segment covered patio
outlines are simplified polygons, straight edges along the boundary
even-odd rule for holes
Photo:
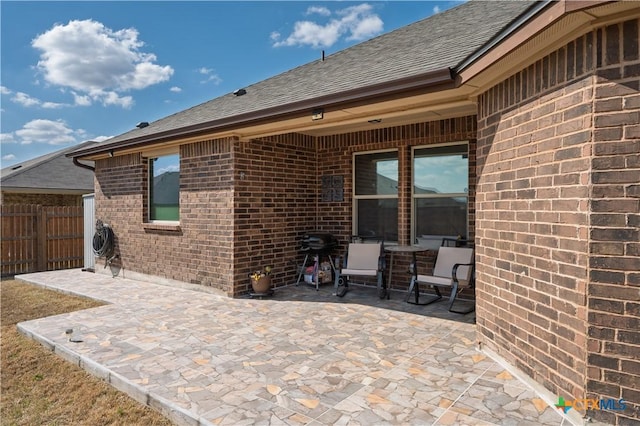
[[[547,398],[518,378],[517,373],[477,349],[474,314],[460,315],[449,313],[444,302],[421,307],[404,303],[404,293],[392,291],[390,300],[380,300],[373,288],[355,287],[341,300],[331,295],[332,286],[293,285],[277,289],[273,297],[261,299],[230,298],[189,287],[181,288],[72,270],[22,275],[15,278],[46,288],[102,300],[105,306],[18,324],[20,331],[141,402],[152,406],[180,425],[238,424],[393,424],[430,425],[462,424],[567,425],[572,423]],[[72,327],[71,340],[64,332]]]

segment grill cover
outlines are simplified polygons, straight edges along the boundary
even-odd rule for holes
[[[334,248],[338,245],[337,241],[333,235],[328,233],[308,233],[303,236],[302,241],[302,251],[319,251],[330,250]]]

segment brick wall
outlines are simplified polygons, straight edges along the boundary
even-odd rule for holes
[[[96,161],[95,166],[96,185],[95,198],[95,218],[111,226],[115,234],[116,250],[120,257],[113,265],[142,273],[148,270],[148,264],[142,255],[143,250],[152,248],[155,253],[155,248],[143,245],[144,231],[141,226],[144,219],[143,210],[143,201],[146,196],[146,167],[140,154],[133,154]],[[96,260],[96,270],[104,264],[103,260]]]
[[[273,267],[272,283],[275,287],[292,284],[297,277],[297,266],[302,260],[299,250],[302,235],[316,228],[316,197],[317,167],[314,138],[303,135],[283,135],[237,144],[235,154],[234,235],[234,296],[250,291],[249,273],[268,265]]]
[[[82,195],[68,194],[56,194],[34,193],[15,193],[2,191],[2,198],[1,202],[3,205],[16,204],[37,204],[45,206],[83,206],[83,200]]]
[[[398,149],[399,182],[398,187],[398,242],[402,244],[410,244],[411,228],[411,184],[412,168],[411,147],[418,146],[448,143],[460,141],[469,141],[469,225],[470,239],[474,238],[475,216],[475,153],[476,117],[470,116],[382,129],[349,133],[318,138],[318,175],[342,175],[344,179],[344,198],[342,202],[318,200],[318,228],[335,234],[343,244],[342,251],[352,235],[352,212],[353,192],[352,171],[353,153],[389,149]],[[409,255],[399,253],[394,256],[394,267],[393,288],[407,288],[411,277],[405,272],[410,261]],[[434,253],[418,254],[420,271],[428,271],[433,265]],[[320,181],[315,187],[320,194]]]
[[[180,182],[180,227],[144,227],[148,200],[147,165],[141,155],[118,156],[96,162],[97,189],[96,194],[96,218],[110,224],[116,236],[116,246],[119,257],[112,265],[134,272],[216,288],[229,294],[233,293],[232,284],[233,213],[232,194],[233,165],[232,140],[222,140],[211,140],[182,146],[180,150],[181,171]]]
[[[477,296],[479,341],[499,354],[555,394],[567,398],[608,397],[630,401],[624,413],[598,410],[590,415],[622,422],[637,414],[639,374],[638,294],[638,144],[637,137],[638,109],[637,20],[588,33],[572,41],[482,94],[479,98],[478,132],[477,236]]]
[[[593,141],[591,226],[589,251],[590,281],[588,289],[588,352],[587,393],[589,397],[627,400],[627,409],[616,418],[614,412],[592,412],[600,419],[621,424],[640,424],[640,327],[640,72],[639,33],[640,20],[631,20],[598,30],[595,35],[597,42],[597,73],[594,98],[594,136]]]
[[[204,141],[180,146],[180,228],[144,225],[148,201],[147,166],[141,155],[118,156],[97,162],[96,218],[110,224],[115,231],[118,257],[111,265],[130,271],[220,289],[230,296],[239,296],[250,291],[249,273],[268,265],[273,266],[273,284],[277,287],[294,283],[304,255],[299,251],[302,235],[315,230],[333,233],[345,244],[351,235],[352,157],[354,152],[390,148],[400,148],[400,213],[399,234],[402,242],[408,243],[410,234],[411,183],[410,158],[411,146],[470,140],[470,168],[475,171],[475,117],[453,119],[316,139],[305,135],[289,134],[248,141],[228,139]],[[338,175],[344,177],[344,198],[342,202],[323,202],[321,196],[321,175]],[[471,176],[469,216],[473,217],[475,176]]]
[[[234,156],[233,147],[236,142],[231,139],[205,141],[181,146],[180,153],[180,225],[182,233],[176,237],[172,245],[171,260],[167,259],[161,262],[169,265],[173,279],[201,285],[210,286],[222,290],[229,295],[233,295],[233,208]]]
[[[410,154],[412,146],[470,140],[470,170],[475,171],[475,117],[465,117],[434,122],[369,131],[350,133],[315,139],[304,135],[287,134],[238,144],[235,154],[235,231],[234,264],[235,296],[249,291],[248,273],[266,264],[274,266],[274,286],[291,285],[297,278],[297,268],[305,256],[299,252],[301,238],[307,232],[318,231],[331,233],[339,239],[343,251],[352,233],[352,161],[354,152],[399,148],[399,167],[401,171],[399,201],[400,218],[399,231],[401,242],[408,243],[410,234],[411,183]],[[344,179],[343,201],[322,201],[322,175],[341,175]],[[473,221],[475,176],[471,175],[470,188],[470,215]],[[408,260],[397,256],[398,263],[408,264]],[[427,263],[433,260],[431,256],[423,259]],[[403,283],[409,281],[405,273]]]

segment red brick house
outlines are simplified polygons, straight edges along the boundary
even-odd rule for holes
[[[405,245],[424,235],[462,235],[476,240],[478,345],[506,361],[556,397],[624,401],[625,410],[590,410],[588,415],[616,424],[638,424],[640,405],[640,4],[633,2],[471,2],[116,137],[98,146],[76,151],[73,157],[95,161],[96,217],[110,223],[116,233],[120,265],[131,274],[217,289],[232,297],[248,292],[247,272],[266,264],[274,265],[276,287],[294,283],[300,238],[311,229],[331,232],[344,242],[352,234],[371,232]],[[179,172],[178,204],[161,206],[154,200],[153,179],[167,170]]]

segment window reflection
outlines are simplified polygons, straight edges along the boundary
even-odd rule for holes
[[[397,241],[398,217],[398,154],[396,150],[390,151],[361,154],[356,154],[354,158],[354,184],[355,234],[363,236],[373,236],[382,238],[386,241]]]
[[[179,221],[179,189],[180,159],[178,154],[173,155],[163,156],[149,159],[149,175],[150,179],[149,186],[150,199],[149,220]]]
[[[468,227],[468,148],[466,144],[458,144],[449,146],[427,147],[414,150],[413,169],[413,226],[415,238],[420,244],[437,246],[442,237],[468,237]]]

